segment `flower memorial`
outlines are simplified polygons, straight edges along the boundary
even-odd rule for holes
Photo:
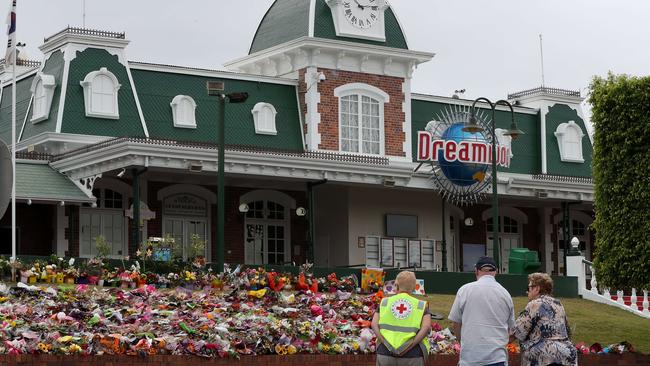
[[[195,284],[194,291],[184,286],[168,289],[158,289],[150,284],[134,288],[89,286],[85,284],[52,286],[36,286],[20,283],[15,287],[0,286],[0,330],[3,342],[0,346],[0,353],[17,354],[32,354],[36,353],[97,355],[108,354],[148,355],[156,354],[191,355],[210,357],[235,357],[246,355],[311,353],[344,354],[371,353],[375,351],[376,339],[370,328],[370,320],[379,300],[376,294],[356,294],[357,281],[354,276],[339,278],[334,274],[319,279],[304,271],[297,276],[253,269],[237,270],[216,276],[210,270],[158,276],[155,281]],[[459,347],[450,331],[437,325],[429,337],[435,352],[453,354],[458,352]],[[133,283],[139,268],[135,264],[131,269],[122,271],[115,277],[125,282]]]
[[[85,283],[49,282],[59,274],[69,275],[83,271],[75,266],[75,262],[56,258],[57,264],[42,264],[23,267],[32,274],[44,269],[43,283],[20,282],[12,288],[0,283],[0,354],[112,355],[193,355],[205,357],[235,357],[271,354],[288,355],[301,353],[344,354],[360,354],[375,353],[376,338],[370,327],[370,321],[383,296],[382,290],[360,293],[356,276],[338,277],[333,273],[322,278],[314,277],[308,265],[302,266],[299,274],[268,272],[262,269],[227,269],[224,273],[216,274],[201,264],[193,264],[180,271],[166,274],[145,273],[139,263],[113,271],[103,270],[103,277],[117,286],[105,287]],[[456,355],[460,352],[460,345],[450,330],[435,323],[428,337],[432,353]],[[578,345],[580,353],[618,353],[632,351],[631,345],[622,343],[605,347]],[[507,349],[512,353],[519,353],[519,347],[511,343]]]

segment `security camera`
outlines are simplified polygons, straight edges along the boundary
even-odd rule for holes
[[[123,168],[117,175],[117,177],[121,178],[123,177],[125,173],[125,169]]]
[[[326,80],[326,75],[322,72],[321,71],[318,75],[318,82],[321,82]]]

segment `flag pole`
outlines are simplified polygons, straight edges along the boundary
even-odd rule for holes
[[[11,195],[12,215],[12,259],[16,261],[16,125],[16,70],[17,52],[13,51],[12,74],[12,145],[12,190]]]
[[[16,187],[16,73],[17,53],[16,28],[16,6],[17,1],[13,0],[10,10],[10,22],[8,32],[9,51],[13,51],[10,57],[12,65],[12,113],[11,124],[12,146],[11,152],[12,174],[11,209],[11,214],[12,220],[11,224],[12,236],[12,254],[11,261],[16,262]],[[5,65],[8,60],[9,58],[5,56]]]

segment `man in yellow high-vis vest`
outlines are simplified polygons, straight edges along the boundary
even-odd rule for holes
[[[377,336],[377,366],[423,366],[429,353],[430,346],[427,337],[431,329],[431,317],[428,311],[428,305],[426,301],[419,300],[410,295],[416,288],[416,278],[414,272],[404,271],[399,273],[395,281],[398,293],[381,301],[379,311],[374,314],[371,327]]]

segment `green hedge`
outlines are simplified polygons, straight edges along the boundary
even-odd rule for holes
[[[599,284],[618,289],[635,288],[639,289],[650,288],[650,174],[649,170],[650,154],[650,77],[632,77],[624,75],[614,75],[610,73],[606,78],[595,77],[591,85],[592,122],[595,130],[593,167],[595,183],[595,206],[596,218],[594,224],[596,240],[595,265]]]

